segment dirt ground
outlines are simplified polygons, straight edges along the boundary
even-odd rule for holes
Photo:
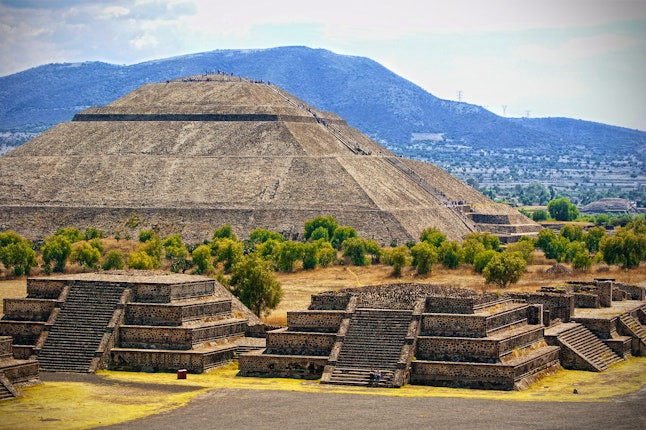
[[[646,389],[608,402],[600,403],[540,403],[471,399],[441,398],[408,398],[368,395],[305,393],[297,393],[286,391],[271,391],[224,389],[211,391],[190,402],[187,406],[166,413],[121,424],[101,428],[108,429],[148,430],[205,429],[279,429],[283,430],[320,429],[460,429],[569,429],[604,430],[637,429],[646,427]]]

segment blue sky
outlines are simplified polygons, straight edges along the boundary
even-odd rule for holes
[[[0,77],[39,65],[55,62],[103,61],[116,64],[131,64],[154,59],[219,49],[252,49],[291,45],[325,48],[340,54],[369,57],[439,97],[482,105],[498,115],[542,117],[563,116],[646,130],[646,1],[636,0],[400,0],[383,4],[370,0],[328,0],[321,2],[286,0],[260,1],[182,0],[0,0]]]

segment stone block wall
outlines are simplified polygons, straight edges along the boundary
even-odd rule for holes
[[[473,314],[474,310],[475,298],[460,298],[441,296],[432,296],[426,298],[425,313],[438,313],[461,314]]]
[[[421,318],[421,334],[427,336],[445,336],[468,337],[486,337],[487,331],[486,317],[481,315],[462,315],[454,314],[424,313]]]
[[[65,282],[61,280],[55,280],[28,278],[27,281],[27,295],[29,298],[58,299],[65,286]]]
[[[514,324],[522,325],[527,323],[527,316],[529,305],[524,305],[486,317],[486,327],[487,333],[489,333]]]
[[[45,328],[45,322],[21,321],[2,321],[2,329],[3,335],[12,337],[14,344],[21,345],[35,345],[42,332]]]
[[[574,297],[575,307],[582,308],[600,308],[599,298],[596,294],[582,293],[574,293],[573,295]]]
[[[312,331],[328,333],[336,333],[345,315],[345,311],[333,310],[308,310],[306,311],[291,311],[287,312],[287,323],[291,331],[300,331],[307,332]]]
[[[240,371],[237,375],[244,376],[283,377],[305,379],[320,379],[328,360],[328,356],[302,356],[288,355],[260,354],[260,350],[248,353],[242,354],[238,358]]]
[[[624,291],[629,294],[628,300],[635,300],[646,301],[646,287],[631,285],[620,283],[615,283],[615,288],[619,290]]]
[[[125,320],[125,324],[144,325],[170,325],[178,326],[185,322],[196,320],[203,318],[210,318],[230,314],[231,310],[231,300],[221,300],[213,302],[207,302],[189,305],[156,304],[150,303],[131,303],[126,307]]]
[[[506,296],[514,298],[524,300],[528,303],[533,304],[542,304],[544,309],[548,311],[550,319],[561,319],[562,322],[569,322],[574,311],[575,300],[573,294],[561,293],[537,292],[533,293],[507,293]],[[549,321],[545,321],[545,325],[549,325]]]
[[[147,303],[169,303],[174,300],[189,299],[214,295],[215,286],[213,281],[200,281],[202,282],[184,283],[179,285],[154,283],[156,284],[140,283],[133,285],[134,294],[133,301]]]
[[[188,350],[201,343],[212,341],[225,337],[240,335],[244,334],[246,327],[246,321],[239,320],[234,322],[207,326],[195,327],[180,327],[142,326],[124,325],[118,328],[118,345],[123,348],[161,349],[176,350]]]
[[[230,361],[234,358],[235,346],[227,349],[223,349],[206,353],[201,352],[183,351],[167,351],[123,350],[116,348],[110,351],[110,369],[116,370],[133,371],[168,372],[175,372],[179,369],[185,369],[192,373],[201,373],[212,368]]]
[[[612,296],[613,286],[614,282],[610,281],[603,281],[598,283],[598,294],[601,307],[612,307]]]
[[[335,294],[331,293],[322,293],[320,294],[316,294],[311,296],[311,303],[308,309],[313,310],[345,310],[350,300],[351,296],[350,294],[344,293]]]
[[[52,311],[57,305],[57,299],[31,299],[5,298],[3,310],[4,314],[4,319],[8,319],[16,321],[47,321]]]
[[[12,349],[12,337],[8,336],[0,336],[0,361],[4,358],[11,358],[13,352]]]
[[[617,318],[604,319],[586,318],[577,318],[572,320],[579,323],[580,323],[595,334],[595,335],[601,339],[608,339],[612,338],[617,335]]]
[[[415,355],[416,359],[421,360],[467,362],[474,362],[493,363],[498,361],[500,353],[497,341],[492,340],[485,338],[441,337],[429,336],[420,336],[417,340],[417,349]]]
[[[318,333],[298,332],[292,331],[291,326],[289,329],[285,328],[267,332],[266,349],[266,353],[271,354],[321,356],[329,356],[336,339],[336,333]]]

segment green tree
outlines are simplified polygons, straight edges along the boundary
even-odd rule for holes
[[[496,236],[488,232],[471,232],[466,236],[464,240],[469,240],[474,239],[482,243],[486,250],[500,251],[501,249],[500,239]]]
[[[320,226],[313,230],[309,238],[309,240],[314,241],[320,240],[329,241],[330,239],[328,229],[322,226]]]
[[[418,274],[423,275],[431,272],[433,264],[437,262],[438,258],[437,249],[428,242],[423,241],[413,246],[410,251],[413,258],[412,264],[415,267]]]
[[[294,270],[296,263],[303,258],[304,247],[302,243],[288,241],[282,243],[275,248],[275,259],[278,269],[285,272],[291,272]]]
[[[475,256],[481,252],[486,251],[485,247],[483,243],[474,238],[466,238],[462,243],[462,253],[464,262],[469,264],[473,264]]]
[[[358,238],[350,238],[344,241],[342,246],[343,252],[343,256],[350,258],[354,266],[361,266],[370,264],[370,260],[368,258],[366,254],[366,244],[364,238],[356,237]]]
[[[186,259],[188,256],[188,250],[184,244],[183,244],[181,236],[178,234],[173,234],[164,239],[163,245],[165,252],[165,258],[169,260],[182,259]]]
[[[319,246],[319,242],[314,242],[312,243],[308,243],[303,245],[303,254],[302,258],[303,262],[303,269],[308,270],[315,269],[319,262],[318,257]],[[327,229],[323,231],[327,233]],[[321,242],[325,242],[322,238]]]
[[[217,241],[219,239],[229,239],[234,241],[238,241],[237,237],[233,232],[231,225],[227,224],[225,224],[220,228],[215,230],[212,239],[213,241]]]
[[[245,256],[237,263],[233,267],[230,285],[231,292],[237,297],[256,315],[266,314],[271,310],[276,308],[280,302],[283,294],[280,282],[278,282],[267,262],[254,253]]]
[[[250,233],[249,239],[256,244],[260,244],[265,242],[270,239],[272,239],[277,242],[281,242],[285,240],[282,234],[277,232],[266,229],[261,228],[257,228]]]
[[[137,251],[132,253],[128,256],[127,263],[129,268],[136,270],[150,270],[154,268],[154,261],[152,257],[143,251]]]
[[[84,238],[86,241],[90,241],[94,239],[100,239],[104,237],[104,236],[103,232],[94,227],[90,227],[85,229],[84,234]]]
[[[438,261],[441,262],[444,267],[451,269],[457,268],[462,260],[462,250],[459,244],[455,241],[443,241],[438,249]]]
[[[32,248],[32,243],[13,231],[9,230],[0,234],[0,260],[6,269],[10,271],[13,266],[13,272],[15,276],[20,276],[24,274],[29,274],[31,268],[37,265],[36,253]]]
[[[583,241],[584,237],[584,232],[582,227],[577,225],[568,224],[563,226],[559,234],[567,239],[572,242],[575,241]]]
[[[161,266],[162,242],[156,234],[155,235],[143,243],[138,246],[138,251],[143,251],[151,257],[153,264],[153,268],[158,268]]]
[[[599,249],[599,245],[602,239],[606,236],[606,230],[602,227],[591,227],[588,231],[584,238],[585,245],[589,252],[595,254]]]
[[[215,257],[216,262],[224,262],[224,272],[229,273],[233,266],[244,254],[241,242],[227,238],[220,238],[211,244],[212,253]]]
[[[504,253],[498,253],[493,256],[482,272],[486,282],[495,284],[502,288],[506,288],[510,284],[518,282],[525,272],[526,266],[526,262],[520,253],[514,252],[506,252]]]
[[[139,242],[140,242],[144,243],[153,238],[158,236],[156,232],[155,231],[151,229],[146,229],[148,230],[141,230],[138,236]]]
[[[43,246],[41,249],[45,271],[48,272],[52,270],[50,264],[53,260],[54,263],[53,272],[62,272],[65,266],[67,259],[71,252],[71,244],[67,237],[63,235],[54,235],[46,238]]]
[[[331,238],[331,242],[332,246],[336,249],[341,249],[342,244],[346,239],[358,237],[355,229],[351,227],[345,226],[340,226],[335,229],[333,234]]]
[[[446,235],[443,234],[438,228],[434,227],[430,227],[423,230],[420,236],[420,241],[428,242],[429,243],[437,248],[446,240]]]
[[[211,248],[207,245],[201,245],[193,250],[192,255],[192,261],[197,267],[195,271],[197,274],[201,274],[208,270],[213,270],[213,266],[211,264]]]
[[[123,256],[121,252],[114,250],[110,250],[106,255],[105,261],[102,267],[104,271],[105,270],[120,270],[124,268],[124,260]]]
[[[533,212],[531,217],[533,221],[537,222],[544,221],[548,219],[548,214],[546,211],[542,210],[537,210]]]
[[[533,263],[534,259],[534,251],[535,247],[533,242],[530,240],[521,240],[517,242],[509,245],[507,245],[505,252],[516,252],[520,253],[525,261],[528,265]]]
[[[544,228],[539,231],[536,243],[535,242],[535,247],[542,249],[544,251],[546,251],[551,242],[556,239],[556,235],[554,231],[548,228]]]
[[[60,228],[53,234],[57,236],[62,236],[68,239],[70,244],[84,240],[84,236],[77,228],[73,227],[68,227],[64,228]]]
[[[588,252],[584,252],[577,253],[572,260],[572,268],[585,271],[589,270],[592,264],[592,259]]]
[[[409,258],[409,250],[407,246],[403,245],[384,251],[383,263],[393,266],[393,271],[391,275],[395,277],[401,276],[402,268],[406,266],[408,262]]]
[[[309,220],[304,223],[304,236],[305,240],[309,239],[314,231],[319,227],[324,227],[328,232],[328,238],[332,238],[335,230],[338,226],[336,219],[332,216],[322,216],[318,215],[313,219]]]
[[[552,200],[548,203],[547,208],[552,218],[558,221],[571,221],[575,220],[578,216],[578,211],[577,207],[567,198],[564,197]]]
[[[100,251],[84,240],[83,242],[79,242],[73,245],[70,257],[72,261],[79,263],[82,266],[86,266],[90,268],[94,268],[100,260],[101,256]]]
[[[474,270],[478,273],[482,273],[484,269],[492,259],[492,258],[498,254],[495,250],[486,250],[479,253],[474,257]]]
[[[318,262],[321,267],[327,267],[331,265],[336,261],[337,255],[337,250],[333,248],[333,246],[328,242],[322,242],[319,246],[317,253]]]

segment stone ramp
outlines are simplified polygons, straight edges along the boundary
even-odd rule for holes
[[[370,372],[373,370],[382,372],[382,378],[377,385],[387,387],[397,386],[394,379],[403,349],[406,343],[406,338],[412,319],[413,311],[357,308],[353,314],[339,354],[338,359],[329,379],[328,383],[344,385],[371,385]]]
[[[564,323],[557,326],[546,331],[546,337],[555,337],[558,344],[562,348],[560,360],[563,367],[573,369],[580,369],[594,371],[602,371],[616,363],[623,360],[581,323]]]
[[[15,393],[16,391],[11,382],[3,375],[5,374],[0,373],[0,401],[4,400],[8,400],[12,399],[16,397]]]
[[[70,286],[69,292],[54,323],[51,327],[40,352],[38,356],[41,370],[48,371],[79,372],[93,372],[93,362],[97,351],[108,329],[109,324],[124,294],[125,289],[124,285],[103,283],[75,283]]]

